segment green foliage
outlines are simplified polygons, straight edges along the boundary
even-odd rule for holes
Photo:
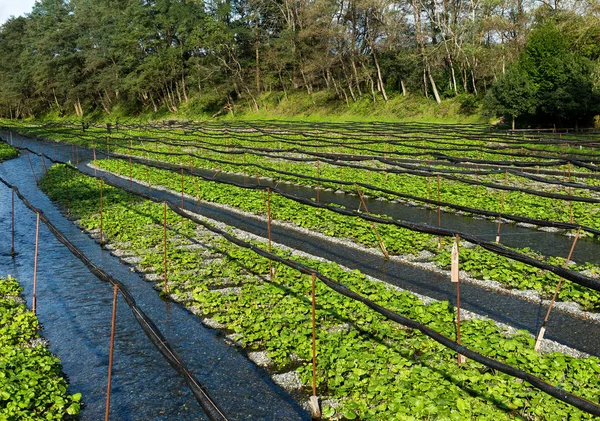
[[[340,295],[318,282],[316,286],[317,354],[317,384],[319,396],[339,404],[323,407],[324,417],[367,420],[408,419],[504,420],[515,419],[547,420],[587,419],[591,417],[501,373],[492,372],[471,361],[457,368],[455,354],[417,332],[399,327],[357,302]],[[200,229],[168,210],[168,260],[171,291],[197,312],[222,324],[228,332],[232,332],[246,351],[266,350],[277,372],[296,370],[302,381],[304,393],[310,393],[311,367],[311,278],[299,274],[295,269],[275,263],[276,277],[269,279],[269,262],[248,249],[240,248]],[[551,383],[596,401],[600,386],[600,366],[597,358],[576,359],[557,352],[541,356],[533,350],[534,339],[523,331],[509,336],[491,321],[472,319],[461,324],[462,343],[484,354],[532,373]],[[130,202],[129,194],[106,185],[104,225],[109,241],[143,258],[141,265],[149,271],[160,270],[162,263],[162,205],[144,201]],[[450,337],[455,336],[454,309],[446,302],[424,303],[412,294],[398,291],[381,282],[374,282],[358,271],[347,271],[332,263],[316,261],[275,250],[280,255],[316,268],[322,273],[384,306],[427,325]],[[93,197],[99,195],[96,179],[73,172],[69,177],[74,193],[70,201],[74,214],[86,228],[98,226],[99,218]],[[64,204],[64,167],[54,166],[42,180],[42,186],[52,198]],[[240,287],[239,293],[223,292],[222,287],[234,285]],[[205,248],[190,247],[193,243],[184,236],[194,236]],[[267,248],[265,243],[254,243],[260,247]]]
[[[487,102],[488,108],[498,114],[514,118],[521,117],[529,117],[538,122],[564,124],[586,122],[600,110],[599,104],[600,98],[592,79],[593,66],[590,60],[570,49],[570,36],[562,32],[556,23],[549,22],[538,25],[529,36],[524,50],[517,63],[508,70],[492,88]]]
[[[22,289],[17,281],[0,278],[0,420],[57,420],[70,419],[79,413],[81,394],[68,395],[67,384],[63,376],[60,361],[52,355],[46,346],[34,342],[39,338],[38,331],[39,327],[37,318],[20,300]]]
[[[509,68],[507,71],[491,89],[486,97],[486,107],[497,115],[505,116],[509,116],[514,124],[515,119],[522,116],[530,116],[535,114],[537,105],[536,97],[536,90],[531,78],[518,63]]]
[[[0,141],[0,162],[13,158],[17,157],[18,155],[18,151],[11,146],[4,142]]]

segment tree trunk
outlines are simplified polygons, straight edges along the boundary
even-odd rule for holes
[[[261,91],[260,80],[260,67],[259,44],[259,28],[258,17],[255,20],[255,82],[257,95],[260,95]]]
[[[429,78],[430,83],[432,87],[432,91],[433,91],[436,102],[440,105],[441,101],[437,88],[437,87],[432,75],[429,63],[427,61],[427,71]]]

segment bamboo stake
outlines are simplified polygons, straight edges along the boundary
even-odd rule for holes
[[[111,333],[109,351],[109,361],[108,372],[107,389],[106,404],[105,417],[105,421],[109,421],[110,405],[111,394],[112,372],[114,353],[115,330],[116,328],[116,318],[117,302],[118,286],[114,284],[113,289],[113,302],[111,320]]]
[[[11,252],[11,256],[15,256],[16,255],[15,248],[15,211],[14,207],[15,201],[15,195],[14,186],[11,190],[12,194],[12,201],[11,206],[12,212],[11,216],[12,222],[11,232],[12,231]]]
[[[78,151],[78,145],[75,145],[76,161],[75,159],[76,164],[79,164]]]
[[[39,232],[40,214],[36,211],[36,230],[35,245],[34,260],[33,283],[33,287],[32,310],[35,315],[36,314],[37,304],[37,274],[38,258],[39,236]]]
[[[163,230],[164,234],[163,249],[163,264],[164,272],[163,270],[164,278],[164,283],[163,292],[167,295],[170,291],[167,280],[168,275],[167,274],[167,220],[166,216],[167,210],[167,204],[165,200],[164,204],[163,219]]]
[[[383,242],[378,232],[376,225],[373,221],[369,221],[372,226],[379,244],[381,250],[383,254],[385,259],[389,259],[389,255]],[[362,194],[359,189],[357,184],[355,184],[355,187],[357,192],[360,199],[361,204],[365,210],[370,217],[370,213],[367,207]],[[360,211],[360,206],[359,209]]]
[[[310,398],[310,404],[313,418],[321,418],[321,411],[320,411],[316,388],[316,307],[315,287],[316,275],[312,273],[312,285],[311,289],[312,305],[312,388],[313,394]]]
[[[547,323],[549,319],[552,309],[557,297],[561,287],[563,278],[561,277],[558,282],[554,293],[546,314],[541,327],[537,336],[535,345],[534,349],[536,352],[539,351],[545,332]],[[571,247],[570,251],[563,267],[567,268],[570,261],[575,248],[575,246],[580,235],[581,227],[579,227]]]

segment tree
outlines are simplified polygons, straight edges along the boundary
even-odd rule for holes
[[[533,122],[547,124],[578,124],[578,122],[588,120],[598,112],[600,96],[594,86],[592,75],[593,67],[591,61],[575,51],[569,50],[572,43],[568,35],[561,31],[556,22],[552,21],[538,25],[529,35],[525,47],[516,64],[500,78],[491,91],[486,101],[488,108],[497,114],[512,117],[513,121],[520,116],[529,115]]]
[[[536,89],[529,76],[520,65],[516,64],[509,68],[506,72],[492,88],[486,97],[485,104],[489,110],[499,116],[510,117],[512,124],[512,129],[515,130],[515,120],[519,117],[527,115],[531,116],[535,114],[537,106],[536,99]]]

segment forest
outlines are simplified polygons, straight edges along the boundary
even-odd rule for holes
[[[339,108],[363,101],[382,103],[399,96],[411,96],[438,103],[455,96],[464,108],[524,124],[589,125],[600,111],[600,1],[590,0],[206,0],[40,0],[28,15],[9,19],[0,29],[0,118],[38,117],[47,114],[82,117],[91,113],[136,115],[143,111],[176,113],[183,107],[199,114],[220,115],[242,105],[258,111],[264,98],[286,99],[292,94],[301,92],[309,98],[317,93]]]

